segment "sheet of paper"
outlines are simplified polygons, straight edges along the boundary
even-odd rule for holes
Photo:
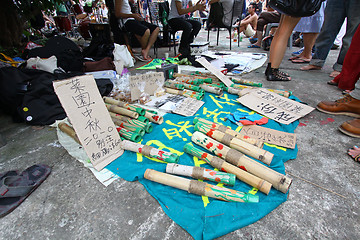
[[[212,73],[217,77],[228,87],[230,87],[233,83],[230,79],[230,78],[226,76],[218,69],[210,64],[205,58],[202,57],[195,60],[198,62]]]
[[[240,103],[249,108],[263,115],[280,123],[285,124],[289,124],[294,121],[304,116],[314,110],[314,108],[310,106],[292,100],[271,92],[265,89],[254,89],[247,94],[237,99]]]
[[[144,92],[152,96],[159,87],[159,86],[163,86],[164,81],[164,77],[163,72],[152,72],[150,73],[134,75],[130,76],[130,81],[131,100],[134,101],[140,98],[140,95]]]
[[[243,126],[240,132],[240,134],[248,136],[252,138],[258,139],[258,140],[279,146],[294,149],[296,144],[296,134],[275,130],[264,127],[263,127],[256,125],[250,125],[246,126]]]
[[[201,107],[204,103],[205,102],[192,98],[186,98],[181,102],[180,102],[176,105],[176,109],[172,112],[183,116],[193,116]]]
[[[53,82],[54,89],[75,131],[91,162],[96,170],[100,171],[107,165],[117,158],[122,155],[123,151],[120,147],[121,140],[114,124],[105,106],[94,79],[92,75],[86,75]]]

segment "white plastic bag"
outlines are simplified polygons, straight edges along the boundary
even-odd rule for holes
[[[133,67],[135,62],[135,59],[133,58],[128,50],[126,45],[121,45],[114,43],[115,47],[113,53],[114,57],[114,61],[121,60],[124,62],[124,67]]]

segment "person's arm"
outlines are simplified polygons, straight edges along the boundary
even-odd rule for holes
[[[197,5],[193,6],[191,1],[189,1],[189,7],[184,9],[183,7],[182,9],[182,5],[181,1],[175,1],[176,7],[179,15],[181,15],[193,12],[197,10],[202,11],[206,10],[205,9],[205,3],[203,3],[203,0],[199,0],[196,4]]]
[[[123,1],[129,1],[127,0],[115,0],[115,14],[116,18],[133,18],[139,21],[142,21],[143,19],[140,14],[134,13],[130,14],[122,13],[122,5]]]

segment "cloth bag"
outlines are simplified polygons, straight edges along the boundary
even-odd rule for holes
[[[314,15],[320,9],[321,5],[324,0],[269,0],[269,6],[281,13],[294,17],[305,17]]]
[[[113,52],[114,57],[114,61],[122,60],[124,63],[124,67],[133,67],[135,62],[135,59],[133,58],[128,50],[126,45],[120,45],[115,43],[115,48]]]

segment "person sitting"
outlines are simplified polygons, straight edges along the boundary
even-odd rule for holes
[[[132,13],[129,3],[129,0],[115,0],[115,14],[116,18],[122,18],[126,30],[131,33],[135,35],[140,44],[142,49],[141,52],[142,58],[139,59],[147,61],[152,59],[149,54],[150,49],[155,42],[157,38],[159,31],[159,27],[153,24],[149,23],[144,20],[140,14],[136,13]]]
[[[171,0],[169,16],[168,23],[172,30],[176,31],[183,30],[182,34],[179,47],[179,51],[183,58],[190,56],[190,45],[194,40],[195,37],[199,32],[201,28],[201,24],[199,21],[188,19],[187,20],[185,16],[189,13],[199,10],[200,11],[205,11],[205,3],[201,0],[200,0],[193,6],[191,0]]]
[[[240,27],[239,31],[240,33],[242,32],[244,33],[246,37],[250,37],[254,36],[257,24],[258,19],[258,15],[255,12],[255,10],[257,6],[257,4],[253,2],[248,6],[248,11],[249,15],[244,18],[244,19],[237,23]]]

